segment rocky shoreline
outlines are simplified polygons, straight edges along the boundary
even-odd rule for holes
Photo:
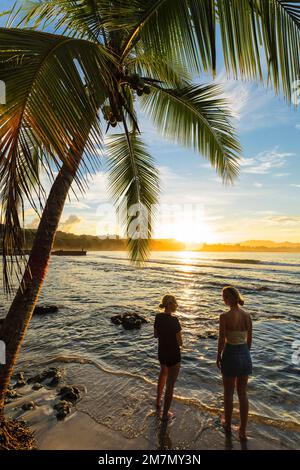
[[[55,389],[56,395],[56,399],[53,405],[53,411],[55,411],[57,419],[60,420],[64,419],[72,410],[72,406],[80,399],[82,392],[77,386],[64,384],[63,375],[62,370],[56,367],[50,367],[37,374],[26,379],[25,374],[23,371],[16,373],[13,377],[6,394],[5,403],[6,405],[14,402],[18,398],[20,398],[25,395],[19,392],[27,386],[26,392],[28,394],[30,386],[32,391],[37,391],[42,389],[46,390]],[[21,407],[23,411],[31,410],[39,406],[37,402],[30,400],[24,403],[23,403]]]
[[[26,412],[38,409],[43,401],[41,397],[50,393],[53,398],[50,407],[50,416],[55,417],[57,421],[62,421],[70,414],[75,411],[74,406],[82,397],[84,392],[83,388],[75,385],[66,384],[64,380],[63,371],[56,367],[50,367],[33,376],[29,376],[22,371],[14,374],[6,394],[4,415],[0,420],[0,450],[31,450],[35,448],[34,433],[22,416]]]

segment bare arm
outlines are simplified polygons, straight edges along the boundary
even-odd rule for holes
[[[224,348],[225,342],[225,319],[223,315],[220,315],[219,322],[219,329],[218,348],[217,359],[216,364],[217,362],[217,367],[220,368],[221,366],[221,356]]]
[[[176,337],[178,345],[181,347],[183,346],[182,335],[180,330],[177,334],[176,332]]]
[[[248,323],[247,340],[247,344],[250,351],[252,344],[252,320],[250,315],[249,316]]]

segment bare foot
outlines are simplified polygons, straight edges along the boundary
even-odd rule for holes
[[[231,434],[232,430],[231,432],[231,425],[227,425],[227,424],[223,415],[221,417],[221,425],[223,428],[226,434]]]
[[[168,410],[168,414],[166,415],[163,413],[161,416],[161,420],[163,421],[167,421],[172,419],[175,418],[175,414],[173,412],[169,411]]]

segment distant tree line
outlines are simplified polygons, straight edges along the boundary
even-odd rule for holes
[[[217,252],[258,252],[262,251],[267,252],[300,252],[300,243],[278,243],[267,241],[251,241],[238,244],[186,244],[173,239],[153,239],[151,242],[151,249],[154,251],[183,251],[188,250],[192,251]],[[117,235],[110,235],[105,238],[91,235],[78,235],[61,231],[57,231],[54,243],[54,249],[82,250],[91,251],[126,251],[126,240],[121,238]],[[30,251],[35,236],[36,230],[30,229],[25,229],[24,232],[25,241],[24,248]],[[0,243],[2,243],[3,231],[3,225],[0,225]]]

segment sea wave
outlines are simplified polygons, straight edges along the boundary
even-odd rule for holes
[[[115,369],[101,362],[86,357],[75,355],[59,355],[38,363],[43,366],[55,363],[80,364],[88,364],[105,373],[120,377],[127,377],[137,381],[141,381],[150,386],[155,386],[156,383],[143,375],[127,371]],[[300,423],[292,420],[275,419],[261,414],[250,412],[249,415],[249,420],[257,424],[272,426],[279,429],[300,433]],[[200,399],[187,397],[188,396],[179,395],[175,393],[174,396],[174,400],[189,406],[193,406],[204,412],[218,416],[222,412],[221,408],[204,403]],[[234,412],[234,417],[238,417],[238,413]],[[113,395],[113,390],[111,392]]]
[[[259,259],[232,258],[210,258],[209,261],[213,262],[222,263],[245,264],[265,266],[273,266],[271,267],[279,266],[295,268],[300,267],[300,263],[292,263],[276,261],[270,261]],[[214,264],[203,264],[203,262],[208,261],[207,258],[197,258],[198,263],[192,262],[182,262],[177,258],[173,260],[164,260],[150,259],[145,261],[145,265],[154,264],[171,265],[171,266],[175,265],[191,267],[214,267]],[[122,261],[128,261],[128,259],[123,257],[119,257],[103,255],[101,253],[101,258],[104,259]],[[225,269],[229,267],[223,266],[221,268]],[[239,269],[245,269],[244,265],[243,267]],[[250,267],[249,269],[251,270],[254,268]]]

